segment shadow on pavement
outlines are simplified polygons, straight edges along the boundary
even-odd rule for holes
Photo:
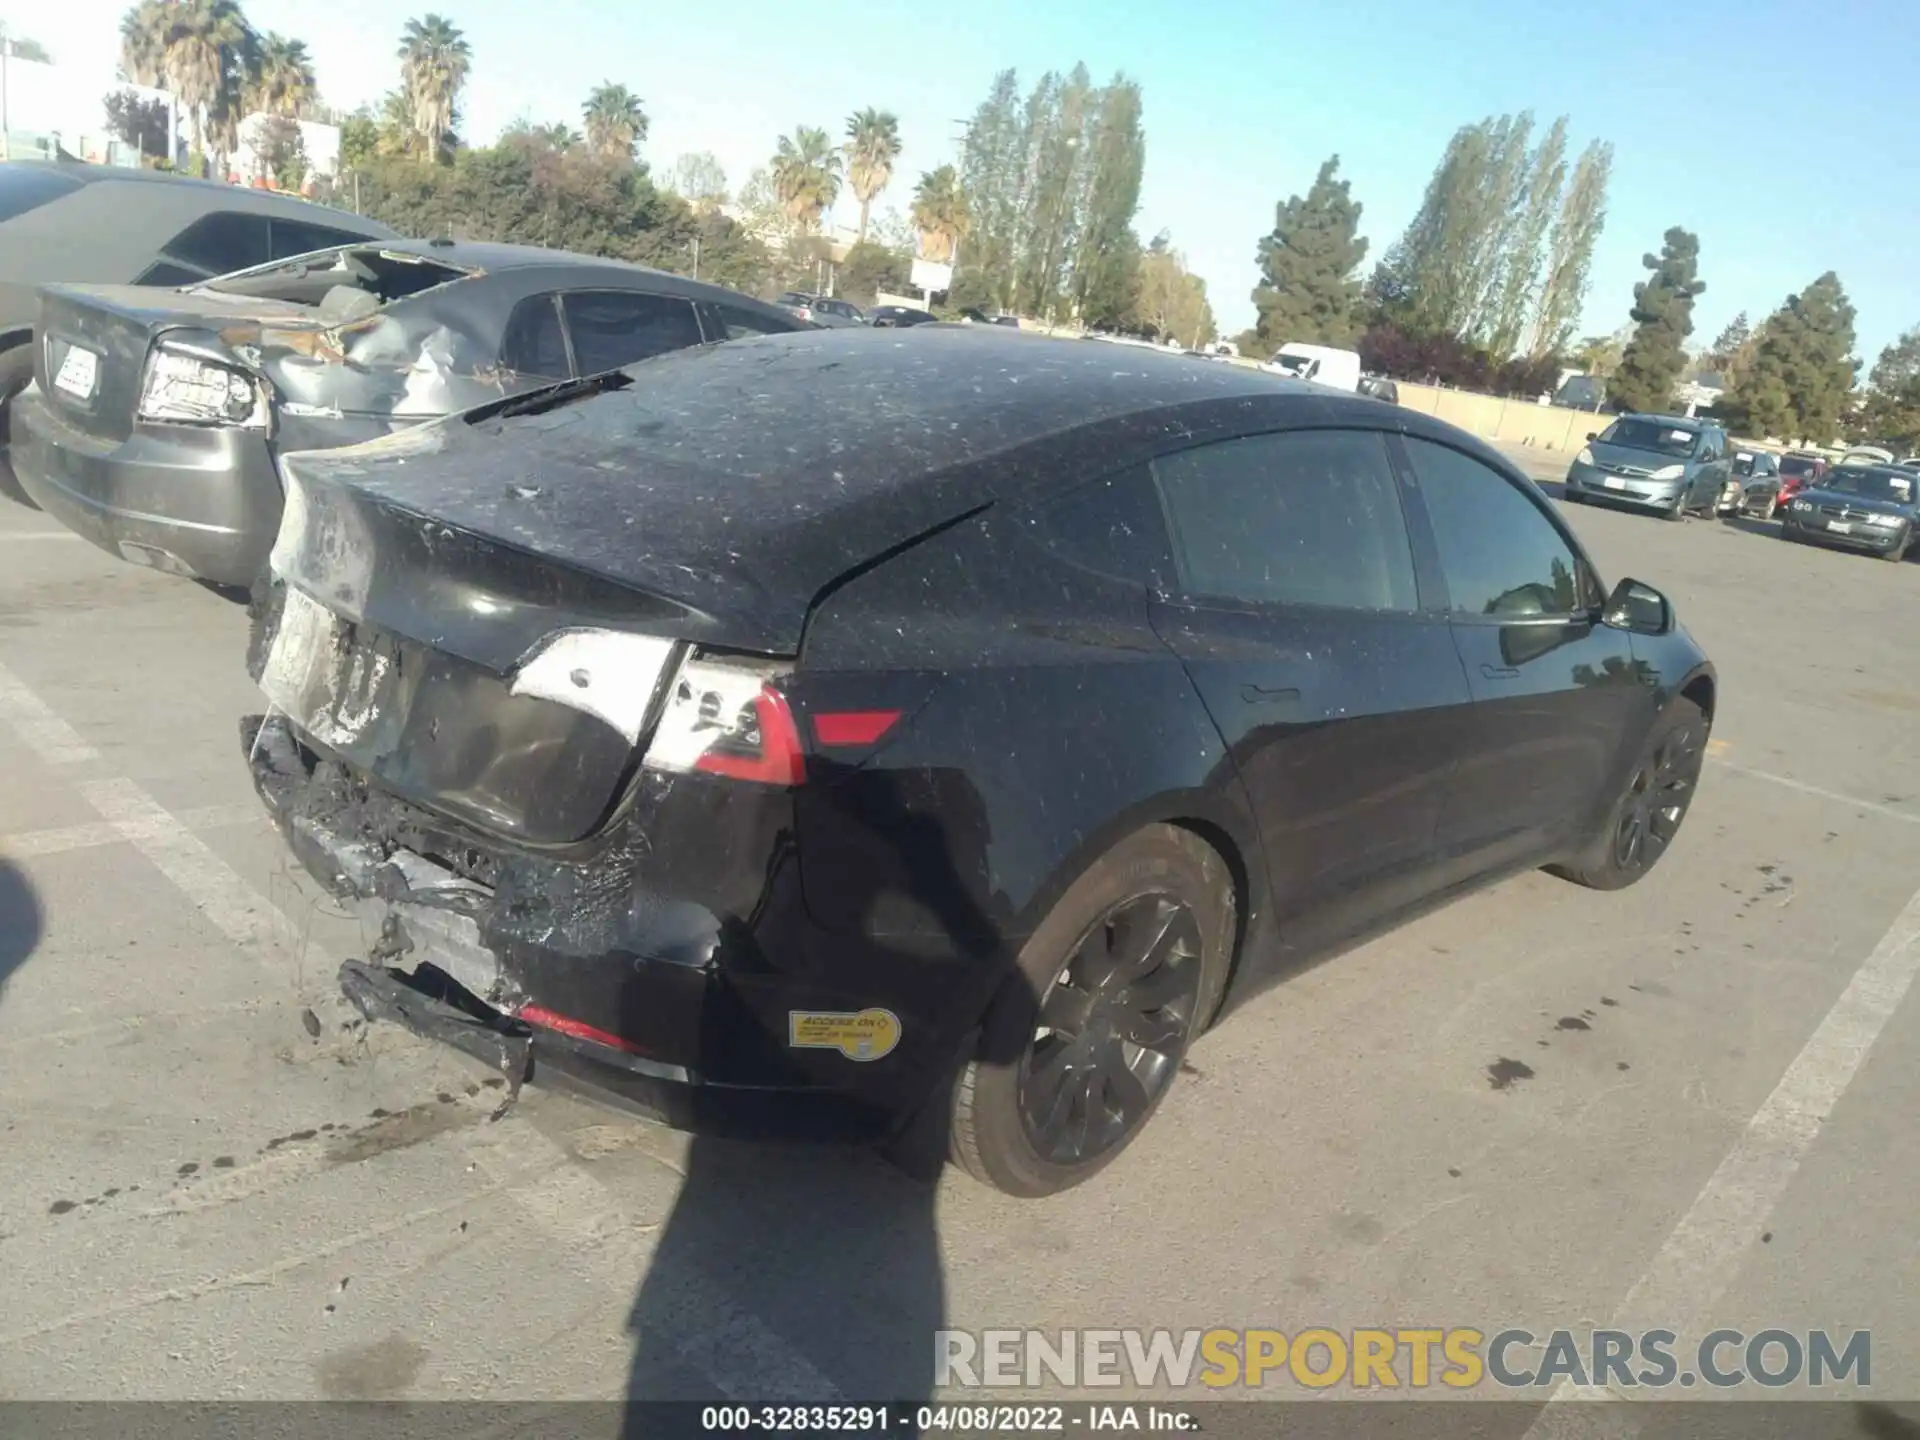
[[[942,1074],[913,1124],[887,1147],[893,1164],[874,1151],[845,1145],[748,1143],[696,1135],[690,1142],[685,1177],[630,1314],[635,1347],[622,1434],[632,1440],[697,1432],[692,1420],[667,1422],[646,1401],[861,1404],[927,1401],[934,1384],[934,1333],[946,1323],[945,1287],[935,1213],[936,1189],[948,1152],[953,1085],[964,1056],[981,1052],[977,1030],[951,1046],[952,1063],[927,1062]],[[1007,974],[994,1003],[1038,1007],[976,897],[987,895],[987,812],[972,784],[958,771],[847,772],[815,792],[835,810],[838,831],[850,837],[834,868],[856,888],[833,899],[867,936],[889,933],[887,916],[932,916],[945,949],[968,960],[983,994],[996,971]],[[857,966],[928,965],[924,927],[919,946],[880,947],[866,938]],[[1015,1064],[1016,1055],[981,1055],[990,1064]]]
[[[4,996],[6,986],[12,975],[32,954],[43,932],[44,916],[34,889],[24,873],[7,861],[0,859],[0,997]]]

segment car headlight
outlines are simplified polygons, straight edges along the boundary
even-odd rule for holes
[[[1583,447],[1575,457],[1575,464],[1592,467],[1595,463],[1594,458],[1590,448]]]
[[[1685,474],[1685,466],[1676,464],[1661,468],[1650,472],[1648,479],[1656,481],[1664,481],[1677,480],[1683,478]]]
[[[1904,517],[1897,514],[1872,514],[1867,517],[1867,523],[1874,525],[1886,527],[1896,527],[1903,523]]]
[[[137,413],[140,420],[264,429],[268,423],[268,405],[265,389],[257,379],[241,370],[207,360],[182,350],[160,346],[149,359]]]

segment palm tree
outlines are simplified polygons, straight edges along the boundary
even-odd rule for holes
[[[581,107],[588,141],[594,152],[605,157],[631,158],[637,145],[646,139],[649,123],[640,98],[623,85],[609,81],[595,88]]]
[[[850,187],[859,203],[858,242],[865,242],[871,203],[887,186],[902,148],[897,116],[868,107],[853,114],[847,121],[845,150]]]
[[[317,91],[312,63],[305,42],[270,32],[260,39],[248,100],[250,108],[289,119],[298,119],[315,100]]]
[[[836,201],[841,183],[842,156],[823,129],[800,126],[791,137],[781,137],[770,169],[775,193],[790,222],[804,233],[812,233],[818,228],[822,214]]]
[[[458,28],[449,19],[434,13],[407,22],[398,54],[402,62],[403,88],[410,109],[412,127],[430,164],[439,159],[443,140],[453,129],[460,92],[470,67],[471,47]]]
[[[132,83],[166,88],[187,113],[196,151],[206,154],[210,138],[224,166],[224,154],[232,149],[231,132],[237,124],[238,92],[252,71],[257,40],[235,0],[142,0],[122,18],[121,66]]]
[[[939,263],[951,263],[959,241],[969,229],[970,217],[965,196],[953,166],[948,164],[923,174],[917,185],[911,209],[912,221],[919,235],[921,252],[926,259]]]

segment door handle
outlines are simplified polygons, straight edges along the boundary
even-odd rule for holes
[[[1482,675],[1488,679],[1507,679],[1518,678],[1520,673],[1519,668],[1507,667],[1500,667],[1489,664],[1482,664],[1480,668]]]
[[[1299,700],[1301,693],[1299,689],[1290,687],[1270,688],[1249,684],[1242,687],[1243,701],[1250,704],[1268,704],[1295,701]]]

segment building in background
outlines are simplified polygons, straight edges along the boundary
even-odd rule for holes
[[[105,123],[104,98],[116,90],[131,89],[145,98],[171,103],[165,93],[124,85],[110,68],[99,74],[89,67],[28,61],[10,52],[11,46],[0,44],[0,159],[55,159],[63,155],[96,163],[136,166],[142,162],[137,150],[108,133]]]

